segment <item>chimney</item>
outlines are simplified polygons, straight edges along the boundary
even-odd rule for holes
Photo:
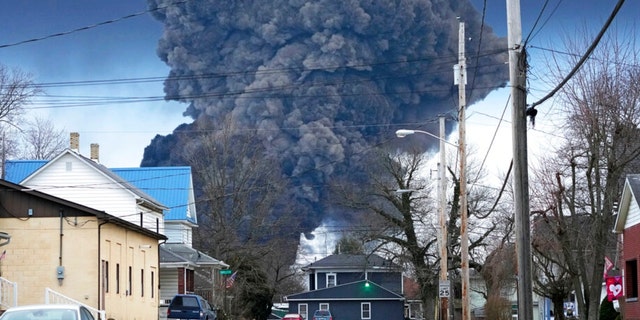
[[[90,159],[98,163],[99,163],[99,144],[95,143],[92,143],[90,146]]]
[[[71,150],[76,152],[79,153],[79,133],[77,132],[71,132],[70,135],[70,148]]]

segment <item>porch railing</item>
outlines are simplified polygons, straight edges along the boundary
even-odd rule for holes
[[[45,288],[45,304],[75,304],[83,306],[90,310],[94,316],[98,319],[102,320],[106,320],[106,312],[103,310],[99,310],[68,297],[49,288]]]
[[[9,281],[5,278],[0,277],[0,305],[5,309],[12,307],[17,306],[18,292],[18,287],[17,283]]]

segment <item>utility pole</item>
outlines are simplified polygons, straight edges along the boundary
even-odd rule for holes
[[[529,209],[528,171],[527,148],[526,108],[526,59],[524,55],[525,49],[522,43],[522,36],[520,10],[520,0],[506,0],[507,8],[508,45],[509,57],[509,71],[511,88],[512,106],[513,172],[514,210],[516,230],[517,272],[518,320],[533,320],[532,281],[530,228]]]
[[[445,138],[445,118],[441,116],[439,117],[440,131],[440,161],[438,170],[439,178],[439,216],[440,238],[440,244],[439,248],[440,252],[440,288],[439,292],[440,302],[440,320],[448,320],[449,316],[448,299],[450,295],[450,284],[448,278],[448,238],[446,212],[446,176],[445,172],[446,168]]]
[[[464,22],[459,22],[459,48],[458,71],[459,103],[459,142],[460,164],[460,195],[459,199],[460,203],[460,215],[461,223],[460,227],[461,241],[461,259],[462,295],[462,320],[470,320],[470,301],[469,296],[470,292],[469,283],[469,242],[467,226],[467,200],[466,161],[465,121],[466,97],[465,91],[466,79],[465,38]]]

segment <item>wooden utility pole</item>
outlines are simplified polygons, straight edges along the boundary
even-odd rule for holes
[[[527,143],[526,110],[526,59],[524,55],[525,51],[522,42],[522,35],[520,13],[520,0],[506,0],[507,6],[507,16],[509,63],[512,105],[513,172],[514,210],[516,229],[517,273],[518,320],[533,320],[532,277],[532,266],[530,232],[528,176]]]
[[[465,37],[464,22],[460,22],[459,27],[459,48],[458,71],[459,103],[459,142],[460,164],[460,195],[459,199],[460,203],[460,215],[461,223],[460,227],[461,241],[461,259],[462,295],[462,320],[470,320],[470,301],[469,296],[470,292],[469,283],[469,242],[467,226],[467,202],[466,159],[465,122],[466,96],[465,92],[466,78]]]
[[[440,161],[438,169],[439,179],[439,213],[440,243],[439,247],[440,255],[440,288],[439,292],[440,304],[440,320],[449,320],[449,314],[448,301],[451,293],[449,280],[448,279],[448,238],[446,212],[446,176],[445,129],[445,118],[441,115],[439,119],[440,128]]]

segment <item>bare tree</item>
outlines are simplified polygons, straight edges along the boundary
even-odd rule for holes
[[[237,128],[231,120],[220,123],[212,123],[197,128],[195,143],[189,145],[186,158],[194,170],[195,185],[201,185],[203,189],[195,191],[198,199],[199,225],[194,241],[198,247],[216,257],[222,259],[238,271],[236,281],[231,289],[237,298],[232,305],[238,308],[230,311],[236,316],[240,314],[249,318],[265,320],[274,298],[290,292],[295,286],[284,286],[297,274],[289,267],[293,264],[297,250],[297,237],[300,229],[297,225],[297,220],[289,203],[284,201],[290,191],[277,166],[273,166],[273,159],[266,158],[265,148],[256,142],[254,130]]]
[[[338,182],[335,188],[335,199],[339,199],[342,206],[356,212],[355,216],[361,216],[359,224],[369,231],[362,238],[368,242],[367,250],[384,252],[384,256],[390,257],[414,276],[420,288],[420,292],[425,314],[433,314],[438,291],[440,258],[437,246],[437,239],[439,232],[434,184],[430,180],[425,167],[428,157],[421,153],[393,153],[386,150],[377,150],[365,159],[369,160],[363,167],[368,177],[369,184],[355,186],[353,181]],[[486,248],[490,237],[501,223],[490,219],[491,204],[494,199],[485,188],[473,188],[469,201],[469,229],[475,230],[470,237],[470,266],[479,271],[482,267],[487,252]],[[460,267],[459,188],[459,182],[455,170],[448,169],[454,186],[451,198],[451,207],[448,213],[448,222],[449,236],[446,242],[449,252],[448,269],[452,283],[461,281],[457,271]],[[471,168],[472,176],[479,177],[478,168]]]
[[[13,123],[14,119],[24,113],[23,106],[35,95],[40,92],[40,89],[34,85],[30,75],[17,69],[10,70],[5,66],[0,64],[0,120],[16,125]]]
[[[640,148],[638,126],[640,122],[640,61],[639,49],[628,39],[635,39],[634,35],[617,38],[615,34],[610,33],[603,40],[596,51],[582,68],[563,88],[559,95],[566,118],[564,125],[567,141],[561,146],[556,155],[558,165],[550,172],[545,172],[536,184],[547,191],[539,193],[542,198],[546,195],[548,200],[536,204],[535,213],[543,218],[550,216],[550,233],[561,246],[553,254],[561,254],[562,258],[554,257],[558,264],[570,274],[579,309],[590,320],[597,319],[601,293],[605,254],[615,246],[615,239],[611,233],[614,221],[614,204],[620,197],[625,175],[640,155]],[[554,60],[557,79],[566,75],[566,66],[571,67],[577,63],[579,55],[567,55],[567,61]],[[578,43],[568,39],[565,44],[569,52],[580,52],[587,40]]]
[[[25,121],[26,126],[23,129],[22,133],[21,150],[18,157],[24,159],[32,159],[47,160],[58,154],[66,147],[68,140],[63,129],[56,129],[54,124],[50,119],[37,116],[30,120]]]
[[[2,143],[0,151],[1,153],[2,169],[6,158],[15,156],[19,151],[19,143],[17,137],[16,130],[21,134],[22,130],[16,123],[19,118],[24,112],[24,105],[27,104],[32,97],[41,91],[33,82],[30,75],[17,69],[10,70],[0,63],[0,131]],[[2,177],[4,177],[4,170],[2,170]]]

